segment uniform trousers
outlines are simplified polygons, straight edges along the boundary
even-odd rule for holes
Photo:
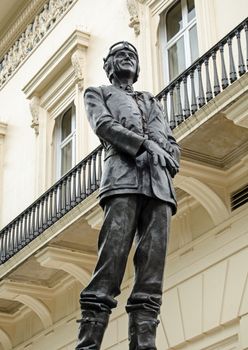
[[[126,310],[128,313],[133,311],[144,310],[159,314],[161,303],[164,268],[170,221],[172,213],[171,205],[159,199],[139,194],[120,194],[104,198],[104,219],[102,227],[100,231],[98,245],[98,261],[90,283],[80,294],[80,302],[82,310],[87,310],[106,311],[111,314],[111,309],[117,306],[116,296],[120,295],[120,287],[123,278],[128,257],[132,244],[135,238],[136,248],[134,258],[135,275],[134,284],[131,294],[127,302]]]

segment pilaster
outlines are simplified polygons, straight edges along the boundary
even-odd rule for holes
[[[4,141],[7,131],[7,123],[3,122],[0,121],[0,200],[2,204],[3,182],[2,184],[3,180],[2,174],[3,174],[4,156]],[[1,212],[0,214],[0,225],[1,223]]]
[[[240,323],[239,339],[240,345],[240,350],[247,350],[248,348],[248,331],[247,333],[248,327],[248,314],[247,314],[242,317],[241,316]]]

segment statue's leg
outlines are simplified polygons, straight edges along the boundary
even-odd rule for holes
[[[98,261],[92,278],[88,286],[81,292],[80,301],[82,312],[82,320],[80,320],[79,338],[76,350],[99,350],[108,321],[108,317],[112,308],[116,307],[117,303],[114,298],[120,294],[120,287],[123,277],[129,252],[131,248],[137,225],[137,200],[136,195],[120,195],[110,197],[105,200],[104,211],[104,221],[99,235],[98,250]]]
[[[156,350],[156,332],[159,322],[157,319],[157,314],[150,311],[137,310],[129,313],[129,350]]]
[[[171,216],[171,209],[170,205],[157,199],[143,199],[143,209],[140,214],[137,235],[137,245],[134,258],[135,272],[135,281],[133,289],[128,301],[126,309],[129,314],[129,328],[130,350],[156,350],[155,340],[156,336],[157,317],[160,311],[162,296],[163,277],[168,235]]]
[[[78,343],[75,350],[96,350],[100,349],[105,330],[108,324],[109,318],[109,312],[101,312],[93,310],[87,310],[82,312],[82,319],[77,322],[80,323],[79,330]]]

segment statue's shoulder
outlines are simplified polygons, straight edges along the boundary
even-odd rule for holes
[[[148,102],[148,103],[153,105],[154,106],[158,107],[161,111],[162,112],[163,112],[163,108],[161,102],[156,96],[151,93],[146,91],[143,91],[139,93],[143,94],[142,95],[144,100]]]
[[[100,87],[99,87],[90,86],[86,88],[84,92],[84,96],[85,95],[90,92],[99,92],[100,91]]]
[[[86,89],[84,93],[84,95],[88,94],[89,93],[95,93],[99,95],[104,96],[106,93],[107,92],[111,90],[112,86],[113,85],[100,85],[102,86],[95,87],[91,86],[87,88]]]
[[[155,96],[151,93],[147,91],[141,91],[139,92],[142,96],[143,95],[144,98],[151,100],[157,100]]]

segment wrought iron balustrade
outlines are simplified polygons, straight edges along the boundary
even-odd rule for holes
[[[235,28],[208,51],[198,59],[188,68],[184,71],[159,93],[157,97],[163,104],[166,117],[169,122],[172,129],[176,127],[192,115],[214,97],[226,88],[245,73],[247,72],[248,66],[248,17]],[[227,64],[229,68],[227,71]]]
[[[0,264],[5,262],[57,221],[64,215],[79,203],[99,188],[99,185],[102,172],[102,146],[100,146],[91,153],[66,174],[41,196],[30,206],[19,215],[2,230],[0,232]]]
[[[234,29],[174,80],[155,97],[164,102],[164,109],[172,130],[202,107],[215,96],[217,95],[240,76],[247,72],[248,66],[248,17]],[[102,171],[102,157],[103,147],[99,146],[58,181],[31,205],[0,231],[0,265],[5,262],[61,218],[69,211],[99,188]],[[236,39],[236,57],[233,53],[234,50],[233,43]],[[229,64],[229,71],[228,75],[226,70],[227,56]],[[244,50],[246,57],[246,63],[244,59]],[[235,57],[237,61],[235,65]],[[203,68],[205,72],[203,75]]]

